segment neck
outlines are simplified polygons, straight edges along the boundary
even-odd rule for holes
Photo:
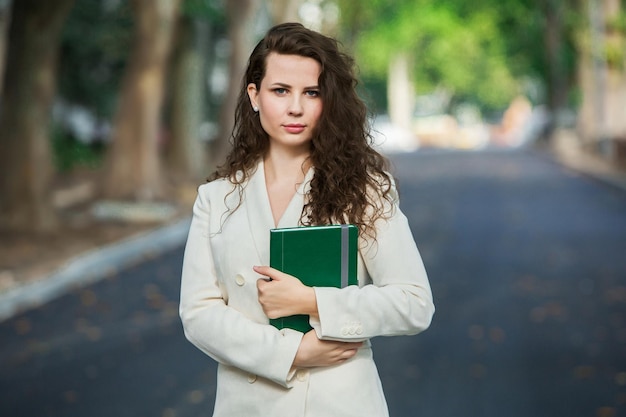
[[[264,159],[265,178],[268,183],[273,183],[277,181],[284,182],[301,183],[307,171],[311,165],[308,159],[310,153],[290,154],[275,152],[268,152]]]

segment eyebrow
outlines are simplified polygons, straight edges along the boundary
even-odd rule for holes
[[[288,88],[292,88],[292,86],[291,85],[280,82],[275,82],[270,85],[270,87],[277,87]],[[313,86],[304,87],[304,90],[317,90],[321,88],[317,85]]]

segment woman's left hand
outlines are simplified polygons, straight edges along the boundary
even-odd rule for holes
[[[268,266],[254,266],[254,271],[268,278],[261,278],[257,280],[258,299],[267,317],[271,319],[299,314],[305,314],[316,317],[318,314],[315,292],[312,287],[305,286],[301,281],[290,275],[286,274]]]

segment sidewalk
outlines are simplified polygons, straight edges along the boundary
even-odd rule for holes
[[[178,247],[185,242],[191,218],[179,218],[173,222],[156,227],[152,230],[93,249],[70,258],[59,268],[43,274],[36,279],[23,284],[16,285],[0,294],[0,322],[19,313],[46,303],[75,288],[93,283],[119,270]],[[599,157],[582,151],[572,144],[573,139],[564,132],[556,137],[550,149],[539,149],[557,162],[568,168],[612,185],[626,191],[626,172],[610,165]]]
[[[552,145],[546,152],[550,154],[556,161],[569,168],[580,173],[587,175],[626,191],[626,169],[619,169],[600,157],[584,151],[577,144],[577,139],[570,133],[566,131],[562,131],[555,134]]]
[[[190,218],[182,218],[149,231],[120,240],[77,255],[69,259],[59,268],[28,282],[16,285],[0,294],[0,322],[16,314],[44,304],[64,294],[73,289],[93,283],[119,270],[173,249],[183,244],[186,239],[190,223]]]

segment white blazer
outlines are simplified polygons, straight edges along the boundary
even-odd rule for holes
[[[253,265],[269,265],[269,228],[298,226],[307,190],[315,171],[311,169],[277,225],[274,224],[265,182],[263,165],[261,161],[245,187],[239,208],[239,194],[227,180],[217,180],[199,187],[184,257],[181,288],[180,313],[186,337],[197,347],[218,362],[217,390],[214,416],[271,417],[368,417],[388,416],[387,406],[368,339],[376,336],[409,335],[421,332],[429,326],[434,310],[431,292],[424,266],[405,217],[396,204],[391,219],[377,222],[376,243],[361,238],[358,273],[359,286],[343,288],[315,288],[320,321],[310,321],[319,338],[348,341],[367,341],[354,357],[337,366],[305,369],[292,369],[292,363],[303,334],[290,329],[278,330],[270,325],[258,301],[256,283],[259,277],[252,269]]]

